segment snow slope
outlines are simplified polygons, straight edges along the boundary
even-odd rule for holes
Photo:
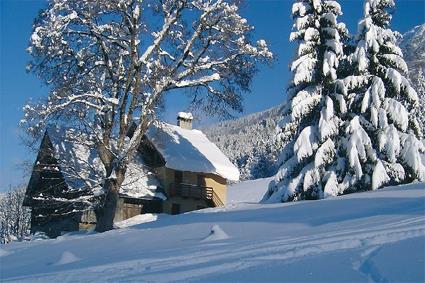
[[[272,177],[268,178],[264,178],[237,183],[232,185],[228,188],[227,201],[228,204],[232,204],[244,202],[251,203],[259,203],[262,199],[265,194],[266,194],[269,182],[274,178]]]
[[[2,246],[0,250],[1,278],[4,282],[230,282],[292,282],[296,281],[333,282],[424,282],[425,244],[425,184],[421,183],[317,201],[263,205],[236,201],[225,208],[207,209],[175,216],[162,215],[155,221],[100,234],[65,236],[52,240],[17,243]],[[259,181],[246,184],[245,189],[247,194],[264,189]],[[251,197],[241,196],[249,201]],[[238,191],[243,194],[240,186]]]

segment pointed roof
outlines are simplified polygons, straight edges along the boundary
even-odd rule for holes
[[[49,139],[53,148],[53,153],[58,163],[59,168],[69,189],[77,189],[90,186],[96,190],[100,191],[102,186],[98,181],[103,179],[105,174],[103,165],[96,152],[95,145],[88,140],[84,135],[69,128],[49,127],[46,131],[46,135]],[[166,199],[159,188],[160,184],[153,173],[144,163],[140,155],[136,155],[128,167],[125,180],[120,189],[120,194],[130,197],[151,199],[155,198]],[[82,136],[77,139],[75,137],[77,134]]]
[[[209,173],[217,175],[231,181],[239,181],[239,171],[237,167],[230,162],[228,158],[224,155],[218,147],[207,138],[205,134],[198,130],[183,129],[181,127],[165,123],[161,123],[158,125],[150,127],[146,135],[149,140],[159,152],[165,160],[165,167],[175,170],[203,173]]]

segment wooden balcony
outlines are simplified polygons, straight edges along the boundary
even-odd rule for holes
[[[213,190],[211,187],[207,187],[203,186],[190,184],[180,183],[179,184],[171,183],[169,189],[169,194],[171,197],[178,196],[185,198],[200,199],[207,200],[211,200],[213,197]]]
[[[212,207],[221,206],[225,206],[221,200],[218,196],[214,191],[212,187],[209,187],[198,185],[182,183],[171,183],[168,192],[170,197],[178,196],[184,198],[188,198],[200,200],[206,200]]]

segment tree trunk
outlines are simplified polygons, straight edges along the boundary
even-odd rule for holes
[[[106,197],[104,201],[103,205],[99,206],[95,211],[96,215],[96,219],[97,221],[95,230],[98,232],[103,232],[108,231],[113,229],[113,223],[115,215],[117,205],[119,197],[119,185],[116,179],[106,179],[104,186],[104,190],[106,193]]]

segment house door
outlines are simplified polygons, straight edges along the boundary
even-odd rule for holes
[[[206,185],[205,176],[201,175],[198,175],[197,178],[198,179],[197,182],[198,186],[200,186],[205,187]]]
[[[174,181],[176,185],[178,185],[182,183],[183,183],[183,172],[181,171],[175,171],[175,179]]]
[[[176,215],[180,213],[180,204],[174,203],[172,203],[171,212],[172,215]]]
[[[206,187],[206,183],[205,176],[201,175],[197,175],[197,185],[199,186],[198,190],[199,194],[199,198],[202,199],[208,198],[207,197],[207,192],[205,188]]]

